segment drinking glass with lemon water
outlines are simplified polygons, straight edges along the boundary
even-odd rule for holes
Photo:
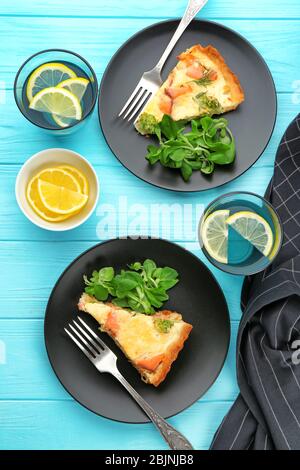
[[[62,50],[47,50],[34,55],[22,65],[16,77],[14,89],[16,102],[23,115],[34,124],[51,132],[63,134],[69,133],[78,127],[91,113],[95,105],[97,94],[97,80],[95,74],[89,64],[77,54]]]
[[[220,197],[215,200],[207,207],[199,224],[199,239],[203,252],[214,265],[228,273],[246,275],[254,274],[265,269],[275,258],[282,244],[282,227],[278,215],[270,203],[260,196],[246,192],[233,192]]]

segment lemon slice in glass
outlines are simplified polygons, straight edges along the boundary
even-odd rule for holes
[[[85,93],[88,85],[89,84],[89,80],[82,77],[74,77],[76,78],[71,78],[63,81],[57,85],[57,88],[62,88],[66,89],[75,95],[80,102]],[[72,123],[72,119],[55,115],[51,116],[55,122],[61,127],[68,127]]]
[[[26,94],[29,101],[30,102],[36,94],[45,88],[55,86],[61,82],[67,80],[67,79],[76,77],[75,72],[64,64],[56,62],[52,62],[41,65],[33,71],[29,78],[26,89]]]
[[[58,88],[62,88],[66,89],[74,94],[78,99],[80,101],[85,93],[88,85],[89,84],[89,80],[85,78],[81,77],[74,77],[76,78],[71,78],[60,82],[57,86]]]
[[[39,92],[35,95],[30,103],[29,108],[36,110],[36,111],[45,112],[73,119],[80,120],[82,117],[82,109],[80,103],[78,99],[74,94],[67,90],[62,88],[52,87],[48,87]]]
[[[226,221],[229,215],[230,211],[228,210],[217,210],[208,215],[201,225],[200,230],[200,235],[205,248],[209,255],[217,261],[226,264],[228,261],[228,226]]]
[[[55,185],[42,180],[38,178],[38,189],[40,197],[44,206],[49,210],[58,214],[73,214],[78,211],[82,209],[87,202],[88,196],[68,189],[64,187]]]
[[[228,217],[226,221],[228,225],[229,225],[244,238],[250,242],[253,246],[265,256],[268,256],[272,250],[274,237],[273,236],[272,230],[268,222],[262,217],[258,214],[250,211],[240,211]]]

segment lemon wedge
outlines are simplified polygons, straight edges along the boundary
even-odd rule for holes
[[[44,206],[49,210],[58,214],[70,215],[82,209],[87,202],[88,196],[81,193],[70,190],[64,187],[60,186],[38,179],[38,192]]]
[[[70,190],[77,192],[81,192],[81,187],[80,183],[73,173],[73,174],[65,169],[61,167],[51,167],[42,170],[35,175],[30,181],[29,186],[34,181],[38,179],[51,183],[55,185],[64,187]]]
[[[44,205],[40,197],[38,189],[38,178],[33,178],[29,183],[27,187],[26,196],[29,203],[32,208],[36,213],[38,215],[43,219],[49,222],[59,222],[68,219],[69,215],[58,214],[48,210]]]
[[[81,171],[74,167],[70,165],[61,165],[55,168],[57,169],[61,169],[72,175],[75,178],[79,185],[81,190],[82,194],[88,195],[89,191],[89,187],[87,179],[83,173]]]
[[[45,168],[32,177],[27,185],[26,196],[29,203],[35,212],[43,219],[50,222],[60,222],[74,215],[80,211],[87,201],[89,189],[88,182],[84,174],[76,168],[66,164],[55,167]],[[45,183],[44,195],[42,198],[39,186],[39,182]],[[67,198],[67,203],[62,205],[59,198]],[[79,197],[73,195],[78,195]]]

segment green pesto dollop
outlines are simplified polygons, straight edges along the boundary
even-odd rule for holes
[[[198,102],[200,107],[200,111],[203,111],[203,107],[206,110],[209,115],[218,114],[222,112],[222,107],[218,99],[208,96],[206,92],[203,92],[198,94],[195,98]]]
[[[169,333],[170,330],[174,324],[174,322],[170,320],[166,319],[162,319],[158,318],[159,319],[155,319],[154,323],[157,330],[161,333]]]
[[[139,118],[136,124],[136,128],[141,135],[155,134],[156,126],[157,128],[158,123],[157,119],[152,115],[148,113],[142,113]]]

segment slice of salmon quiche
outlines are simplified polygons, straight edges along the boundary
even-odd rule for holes
[[[156,93],[148,102],[135,124],[137,130],[143,135],[154,133],[155,125],[160,122],[165,114],[170,115],[174,121],[189,121],[205,115],[212,115],[221,114],[237,108],[244,100],[244,93],[238,78],[230,69],[217,49],[209,45],[205,47],[195,45],[177,57],[179,61],[176,66],[171,72],[165,82]]]
[[[147,315],[118,307],[110,303],[101,302],[85,293],[81,297],[78,304],[79,310],[86,312],[93,316],[100,325],[100,329],[110,335],[132,364],[139,372],[143,380],[147,383],[157,386],[165,379],[170,369],[172,364],[176,359],[192,329],[193,326],[183,321],[182,317],[179,313],[166,310],[158,312],[153,315]]]

